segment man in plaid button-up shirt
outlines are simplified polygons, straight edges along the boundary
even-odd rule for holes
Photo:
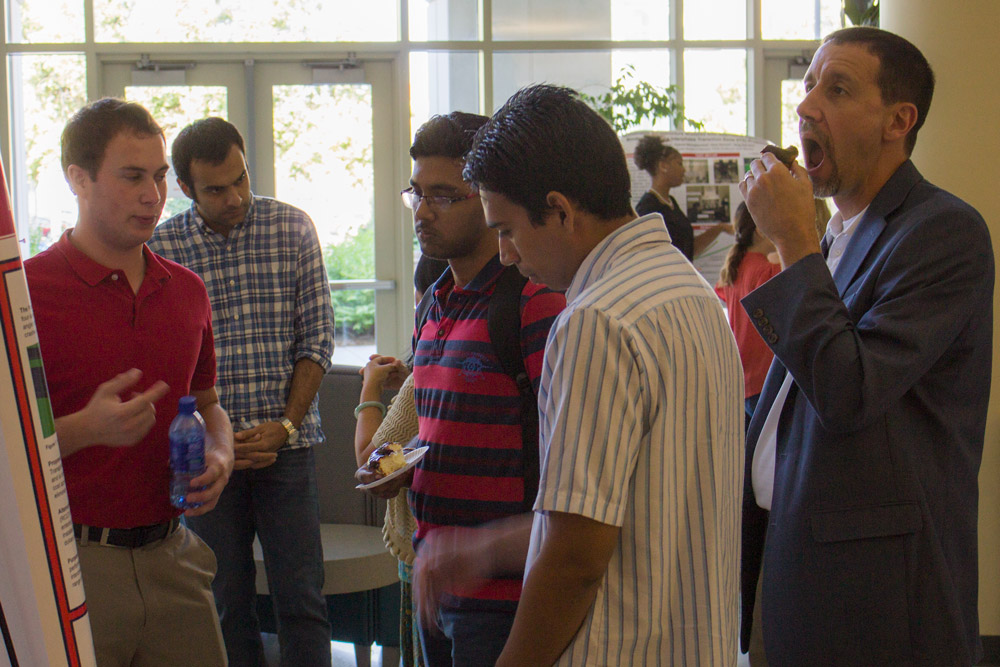
[[[330,631],[323,594],[322,554],[312,445],[324,441],[315,397],[333,352],[334,322],[327,277],[315,227],[307,214],[289,205],[251,194],[242,138],[235,126],[219,118],[206,118],[185,128],[173,143],[172,156],[179,185],[192,202],[191,208],[156,227],[149,248],[197,272],[205,282],[212,306],[220,398],[231,417],[235,432],[235,471],[214,512],[187,522],[215,551],[219,565],[213,587],[231,665],[265,665],[256,611],[252,544],[258,534],[277,615],[283,665],[330,665]]]

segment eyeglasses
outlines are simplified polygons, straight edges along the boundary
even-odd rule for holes
[[[479,196],[478,192],[474,191],[462,196],[452,197],[446,196],[424,195],[417,194],[411,187],[404,190],[400,193],[404,205],[408,208],[415,211],[419,208],[420,202],[423,199],[430,207],[442,212],[448,210],[452,204],[461,201],[472,199]]]

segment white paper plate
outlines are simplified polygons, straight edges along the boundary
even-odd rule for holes
[[[415,466],[425,455],[428,450],[428,446],[422,446],[404,454],[406,465],[398,470],[373,482],[366,484],[360,484],[356,486],[357,489],[366,490],[376,488],[391,480],[404,474]]]

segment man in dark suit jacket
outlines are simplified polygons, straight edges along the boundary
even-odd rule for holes
[[[775,243],[784,270],[742,302],[775,356],[747,437],[743,556],[744,648],[749,637],[751,620],[761,630],[767,662],[772,665],[972,665],[980,656],[977,610],[977,485],[991,377],[993,254],[985,222],[972,207],[925,181],[908,159],[933,95],[933,75],[923,55],[907,40],[873,28],[852,28],[830,34],[818,50],[805,77],[807,95],[798,109],[805,166],[784,167],[772,154],[755,161],[741,189],[759,229]],[[814,231],[813,196],[832,196],[839,210],[820,245]],[[753,609],[759,574],[762,604]]]

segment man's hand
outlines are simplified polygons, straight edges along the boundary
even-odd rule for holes
[[[99,385],[84,410],[93,427],[94,438],[97,443],[113,446],[126,446],[135,444],[144,438],[155,423],[156,417],[155,403],[164,397],[169,390],[168,385],[159,380],[142,393],[135,394],[128,400],[122,401],[119,394],[136,384],[143,374],[137,369],[131,369]]]
[[[225,448],[218,448],[214,447],[207,450],[205,455],[206,469],[203,474],[191,480],[191,488],[197,490],[190,493],[187,498],[193,504],[201,504],[196,508],[187,510],[184,516],[197,516],[209,512],[216,506],[217,502],[228,481],[234,466],[234,461],[230,451]]]
[[[809,254],[820,252],[815,223],[816,214],[812,186],[805,169],[796,162],[789,168],[784,165],[771,153],[766,153],[759,159],[754,160],[739,188],[757,227],[776,247],[784,269]]]
[[[420,544],[413,570],[413,593],[421,623],[425,628],[436,628],[437,611],[441,600],[446,593],[468,588],[484,582],[494,570],[492,555],[492,536],[487,530],[470,528],[442,527],[431,531]]]
[[[256,469],[266,467],[274,463],[277,458],[277,451],[287,441],[287,432],[280,422],[269,421],[260,424],[253,428],[240,431],[234,434],[235,469],[240,470],[249,468]]]
[[[369,394],[375,398],[367,398],[363,400],[379,400],[384,390],[396,390],[400,388],[410,372],[409,368],[400,360],[393,357],[374,354],[370,356],[370,360],[359,372],[363,378],[363,393]]]
[[[128,400],[122,400],[119,395],[137,383],[142,375],[140,370],[133,368],[99,385],[85,407],[79,411],[56,420],[56,428],[62,455],[66,456],[80,449],[94,445],[105,445],[115,447],[134,445],[143,439],[156,422],[155,404],[169,392],[169,386],[159,380],[141,393],[134,393]]]

